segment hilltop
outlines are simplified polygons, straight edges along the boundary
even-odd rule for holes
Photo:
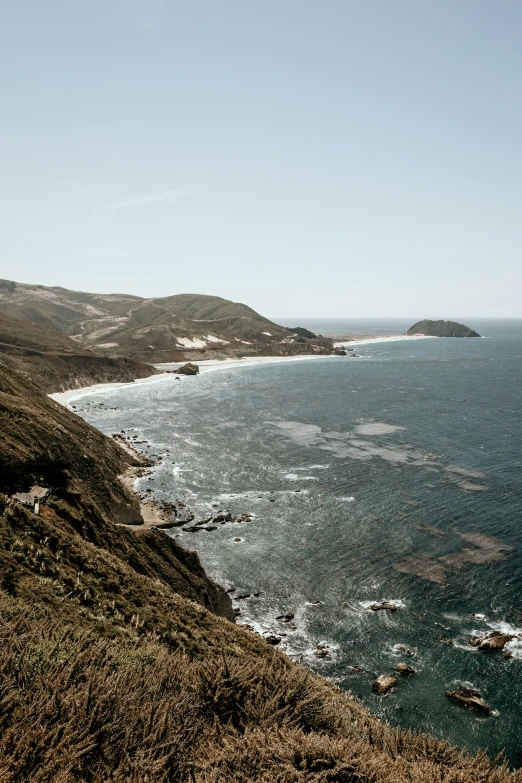
[[[310,338],[276,324],[245,305],[214,296],[183,294],[158,298],[144,298],[123,294],[98,294],[70,291],[64,288],[22,284],[2,279],[0,283],[0,312],[30,321],[34,324],[59,331],[101,355],[118,358],[127,357],[139,362],[154,363],[267,355],[280,356],[300,354],[328,354],[333,352],[333,342],[328,338],[319,336]]]
[[[464,325],[453,321],[435,320],[426,319],[416,323],[407,331],[406,335],[418,335],[444,337],[480,337],[479,333]]]
[[[117,382],[128,382],[137,378],[149,376],[157,372],[154,367],[126,358],[113,358],[99,355],[63,334],[40,325],[38,326],[29,321],[0,313],[0,363],[15,370],[33,382],[41,389],[47,392],[54,392],[98,383]]]

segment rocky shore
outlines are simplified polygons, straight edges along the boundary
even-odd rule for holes
[[[251,522],[252,514],[245,512],[235,515],[218,503],[213,503],[210,511],[198,519],[184,503],[177,501],[170,503],[155,501],[150,487],[144,492],[135,490],[136,479],[153,475],[156,461],[143,456],[130,442],[133,436],[121,432],[112,436],[141,464],[130,466],[121,478],[125,486],[135,492],[139,502],[143,522],[139,525],[125,525],[138,532],[153,528],[166,530],[178,528],[185,533],[213,532],[221,525],[237,526]],[[245,592],[230,584],[225,590],[232,601],[234,618],[247,630],[264,639],[268,644],[285,652],[288,634],[297,631],[299,622],[296,618],[296,609],[286,607],[281,614],[267,617],[262,627],[241,620],[244,603],[257,599],[262,595],[261,591]],[[368,681],[368,689],[383,697],[402,687],[401,683],[416,674],[422,680],[422,666],[419,670],[403,660],[397,663],[394,672],[383,673]],[[469,644],[483,654],[504,650],[508,644],[521,638],[516,634],[492,631],[482,636],[470,636]],[[488,715],[492,708],[485,703],[478,689],[463,686],[445,693],[448,699],[468,708]],[[369,603],[366,607],[370,613],[378,615],[395,615],[399,610],[404,611],[404,604],[385,600]],[[319,642],[311,653],[315,660],[327,663],[336,657],[328,642]],[[355,663],[346,674],[352,676],[368,677],[369,672]],[[416,657],[419,652],[399,643],[396,651],[406,657]],[[513,657],[508,646],[504,654],[505,660]],[[324,602],[318,599],[312,603],[319,608]],[[447,638],[447,647],[452,647],[454,641]],[[238,535],[233,540],[239,544],[243,539]]]

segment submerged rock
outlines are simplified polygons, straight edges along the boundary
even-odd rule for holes
[[[409,676],[416,673],[416,670],[412,667],[408,665],[403,663],[399,663],[396,667],[396,671],[398,671],[401,675],[405,676]]]
[[[445,695],[449,698],[471,709],[475,709],[484,713],[489,713],[490,709],[483,700],[479,691],[471,688],[461,687],[453,691],[446,691]]]
[[[517,637],[515,634],[505,634],[498,631],[494,631],[483,637],[472,637],[470,640],[470,644],[476,647],[481,651],[486,652],[504,649],[505,645]]]
[[[398,684],[398,681],[396,677],[390,674],[382,674],[376,678],[372,684],[373,689],[379,693],[383,695],[389,692],[392,688]]]
[[[405,653],[406,655],[413,656],[413,657],[417,655],[417,649],[413,650],[402,644],[398,644],[394,646],[397,651],[399,651]]]

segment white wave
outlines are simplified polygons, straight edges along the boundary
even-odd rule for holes
[[[366,435],[379,435],[390,434],[401,430],[405,430],[406,428],[401,426],[388,424],[381,422],[372,422],[370,423],[360,424],[355,427],[355,429],[359,434]]]
[[[505,621],[486,621],[489,628],[494,631],[498,631],[504,634],[511,634],[516,635],[522,637],[522,628],[513,625]]]
[[[172,470],[172,475],[176,478],[180,478],[180,474],[183,472],[193,472],[189,469],[180,467],[181,466],[175,466]]]
[[[478,653],[478,648],[473,646],[468,643],[464,643],[457,641],[453,641],[453,647],[457,649],[465,651],[465,652]]]

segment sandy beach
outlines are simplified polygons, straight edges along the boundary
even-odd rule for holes
[[[439,339],[435,336],[429,335],[392,335],[390,336],[378,336],[372,337],[366,336],[360,339],[352,339],[340,341],[339,342],[335,341],[333,345],[337,347],[344,346],[355,346],[376,343],[383,343],[405,341],[415,341],[425,339]]]
[[[140,384],[170,382],[174,380],[172,371],[183,363],[165,363],[153,365],[164,372],[127,383],[115,383],[97,384],[82,388],[48,394],[50,398],[66,406],[73,401],[87,394],[100,393],[116,388],[134,386]],[[262,356],[240,359],[206,360],[197,362],[201,374],[224,369],[231,369],[276,363],[302,361],[314,361],[334,358],[330,355],[302,355],[283,357]],[[383,343],[403,341],[415,341],[425,339],[439,339],[434,337],[419,335],[399,335],[397,336],[387,336],[365,337],[359,340],[354,339],[333,343],[337,347],[345,346],[352,347],[376,343]],[[179,376],[184,380],[190,376]]]

